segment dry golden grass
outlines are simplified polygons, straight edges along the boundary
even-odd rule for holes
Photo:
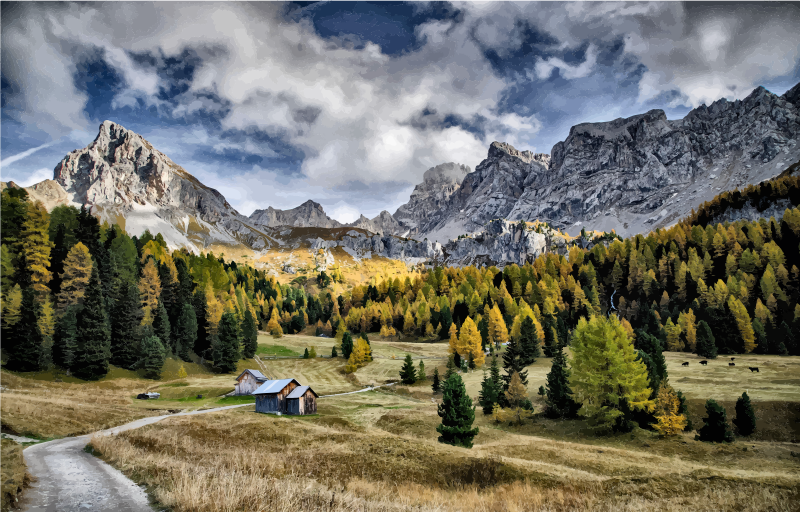
[[[2,487],[0,501],[0,511],[9,511],[16,501],[18,496],[30,481],[30,477],[27,472],[22,453],[23,446],[11,440],[3,438],[1,441],[0,465],[2,482]]]
[[[622,511],[699,510],[797,510],[800,467],[785,444],[760,443],[757,452],[743,451],[744,443],[721,446],[683,440],[659,442],[646,433],[608,439],[560,441],[494,427],[478,413],[481,431],[472,450],[437,444],[435,405],[397,395],[373,392],[322,400],[319,417],[277,417],[245,411],[220,412],[206,416],[177,418],[111,437],[94,438],[92,442],[106,460],[154,490],[156,500],[175,510],[418,510],[504,511],[509,510],[618,510]],[[645,447],[638,438],[643,437],[651,447]]]

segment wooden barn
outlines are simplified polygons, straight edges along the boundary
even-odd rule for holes
[[[252,394],[256,396],[256,411],[263,413],[287,413],[287,396],[296,388],[300,386],[299,382],[293,379],[283,379],[281,380],[270,380],[265,382],[256,390]]]
[[[245,369],[236,379],[235,391],[234,395],[252,395],[264,382],[268,381],[267,379],[260,371],[251,369]]]
[[[302,415],[315,414],[317,410],[317,406],[316,402],[318,395],[308,386],[297,386],[287,397],[286,413],[293,415]]]

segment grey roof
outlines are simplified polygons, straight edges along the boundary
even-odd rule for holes
[[[318,395],[308,386],[297,386],[287,397],[287,399],[297,399],[302,397],[307,390],[311,390],[313,394],[318,397]]]
[[[244,374],[249,372],[249,373],[255,377],[257,381],[266,381],[267,379],[260,371],[252,369],[247,369],[241,373],[236,379],[238,381]]]
[[[270,380],[266,381],[253,392],[254,395],[265,394],[274,394],[278,393],[284,389],[290,382],[297,380],[291,379],[284,379],[280,380]]]

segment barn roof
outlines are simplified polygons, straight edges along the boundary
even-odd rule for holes
[[[311,390],[315,397],[320,397],[308,386],[297,386],[287,397],[287,399],[297,399],[302,397],[306,391]]]
[[[293,381],[299,385],[297,381],[293,379],[283,379],[281,380],[270,380],[266,381],[253,392],[254,395],[267,394],[276,394],[283,390],[287,386]]]
[[[267,379],[260,371],[252,369],[245,369],[236,379],[237,381],[242,378],[242,377],[245,373],[249,373],[255,377],[257,381],[267,381]]]

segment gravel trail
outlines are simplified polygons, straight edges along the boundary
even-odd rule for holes
[[[140,427],[171,417],[202,414],[253,405],[253,403],[144,418],[124,425],[90,434],[45,442],[25,448],[23,454],[29,473],[36,479],[24,493],[19,506],[22,511],[152,511],[146,492],[122,473],[83,449],[95,435],[105,436]]]

